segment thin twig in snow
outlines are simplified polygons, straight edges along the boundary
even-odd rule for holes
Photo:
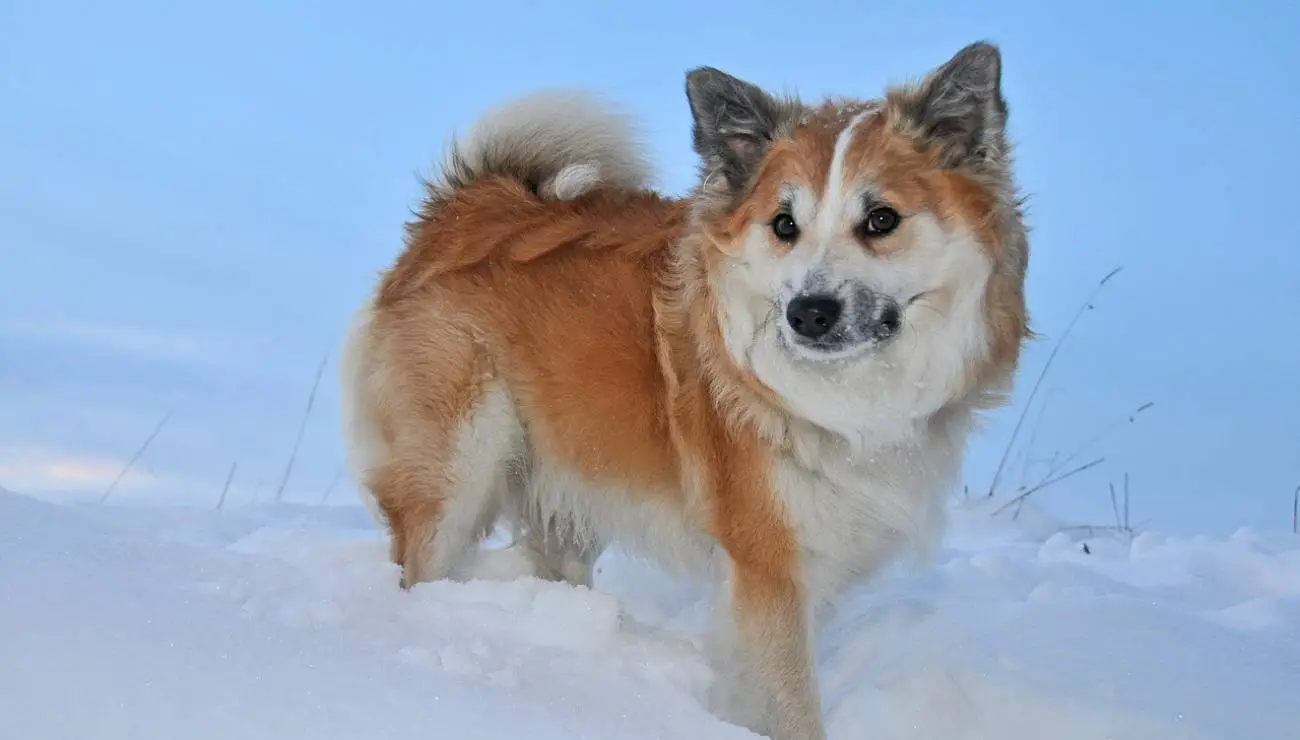
[[[1124,517],[1123,525],[1126,529],[1130,527],[1130,497],[1129,474],[1126,470],[1124,474],[1123,483]]]
[[[1045,477],[1053,476],[1076,459],[1087,449],[1111,434],[1116,429],[1126,423],[1133,424],[1140,414],[1154,406],[1154,402],[1146,402],[1122,418],[1114,422],[1076,448],[1074,452],[1057,462],[1052,463]]]
[[[160,432],[172,415],[172,411],[168,410],[163,416],[153,430],[133,456],[113,480],[102,495],[98,503],[102,504],[106,502],[122,478],[128,473],[131,468],[147,450],[149,446]]]
[[[1080,524],[1082,525],[1071,525],[1060,528],[1058,531],[1065,532],[1079,532],[1088,535],[1094,535],[1100,533],[1123,534],[1133,536],[1133,531],[1125,527],[1108,525]]]
[[[1118,500],[1114,483],[1113,481],[1108,483],[1108,485],[1116,527],[1124,527],[1119,508]]]
[[[283,493],[289,479],[298,451],[314,402],[318,387],[329,358],[328,351],[322,359],[317,371],[308,400],[292,450],[287,462],[285,470],[276,492],[276,502],[281,501]]]
[[[1300,486],[1297,486],[1293,498],[1293,533],[1300,534]]]
[[[1060,475],[1033,486],[1004,504],[991,513],[996,515],[1022,502],[1031,495],[1041,490],[1093,467],[1103,462],[1105,458],[1099,458]]]
[[[320,504],[323,505],[327,503],[330,496],[335,488],[342,479],[346,469],[340,465],[333,479],[323,492]]]
[[[226,500],[228,492],[236,472],[237,466],[237,461],[232,463],[226,479],[216,508],[220,510],[222,509]]]
[[[1053,397],[1060,388],[1054,388],[1044,397],[1044,401],[1040,406],[1039,413],[1031,430],[1022,458],[1020,481],[1020,487],[1024,486],[1030,465],[1034,462],[1033,451],[1043,419]]]
[[[1100,280],[1076,313],[1049,355],[1032,388],[1024,408],[1018,418],[1004,452],[996,469],[988,491],[988,498],[993,497],[1009,456],[1032,402],[1063,344],[1083,314],[1092,308],[1096,296],[1109,280],[1121,271],[1123,267],[1116,267]]]

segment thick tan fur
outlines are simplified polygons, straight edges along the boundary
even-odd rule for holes
[[[1027,327],[1022,294],[1023,254],[1007,254],[998,194],[977,178],[940,166],[937,153],[911,138],[889,98],[876,106],[828,106],[805,113],[801,124],[767,151],[744,196],[731,202],[709,197],[707,184],[684,200],[599,180],[567,201],[552,197],[543,185],[488,168],[432,188],[419,220],[410,225],[407,247],[384,276],[354,329],[345,379],[350,427],[362,482],[386,522],[405,586],[434,579],[471,577],[475,543],[500,517],[512,520],[523,534],[540,576],[589,583],[589,565],[609,538],[626,538],[650,556],[718,579],[721,628],[712,651],[721,682],[719,713],[783,740],[822,738],[809,638],[821,602],[854,570],[867,574],[908,535],[897,526],[839,537],[879,538],[861,546],[868,563],[822,578],[819,533],[784,482],[805,474],[811,485],[836,485],[820,466],[838,443],[832,433],[805,417],[728,347],[720,321],[732,299],[724,276],[776,206],[781,183],[804,183],[820,193],[832,168],[842,166],[848,178],[868,176],[901,212],[932,215],[942,228],[972,235],[993,267],[979,307],[987,351],[968,364],[952,399],[924,425],[924,435],[943,425],[958,448],[969,416],[1009,383]],[[910,244],[911,226],[863,247],[885,258]],[[960,452],[935,452],[947,467]],[[933,294],[933,310],[956,310]],[[846,134],[850,119],[861,120],[860,130]]]

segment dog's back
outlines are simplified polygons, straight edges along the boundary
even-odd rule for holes
[[[684,205],[642,190],[643,171],[618,119],[591,105],[563,110],[553,101],[533,99],[521,108],[553,116],[516,125],[520,103],[498,110],[479,123],[466,145],[454,145],[439,181],[432,182],[420,218],[408,226],[408,245],[384,278],[350,334],[344,372],[345,416],[355,470],[393,536],[393,559],[403,566],[405,584],[470,574],[469,554],[480,536],[503,514],[519,526],[537,575],[589,583],[589,564],[602,546],[595,530],[624,530],[635,540],[646,528],[629,520],[621,495],[651,496],[678,528],[679,491],[668,432],[653,320],[652,293],[685,215]]]

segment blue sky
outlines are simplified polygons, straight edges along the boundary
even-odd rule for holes
[[[1026,425],[1038,457],[1070,452],[1144,402],[1156,405],[1077,457],[1105,462],[1038,495],[1052,511],[1078,521],[1109,521],[1107,482],[1131,474],[1133,518],[1173,533],[1289,527],[1291,492],[1300,481],[1300,231],[1296,218],[1298,151],[1292,140],[1300,115],[1300,7],[1292,3],[1092,3],[1069,6],[1038,2],[784,3],[340,3],[10,2],[0,11],[0,486],[71,498],[96,499],[165,413],[173,416],[114,497],[214,505],[231,464],[238,463],[230,504],[270,499],[284,469],[318,364],[327,351],[331,358],[285,496],[292,501],[320,501],[341,470],[333,360],[344,321],[400,246],[400,228],[447,136],[504,97],[546,86],[592,86],[619,100],[641,118],[665,188],[680,193],[694,174],[682,73],[691,66],[711,64],[776,90],[874,96],[884,84],[915,78],[974,39],[1001,44],[1021,184],[1031,196],[1032,253],[1028,293],[1040,342],[1026,355],[1018,405],[1077,306],[1106,271],[1123,266],[1061,351]],[[995,415],[971,448],[968,478],[972,489],[986,488],[1020,406]],[[343,482],[329,492],[336,503],[353,495]],[[1018,456],[1009,482],[1022,480]]]

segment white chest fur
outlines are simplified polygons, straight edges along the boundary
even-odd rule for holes
[[[950,424],[943,424],[939,434],[929,432],[904,442],[856,450],[845,440],[812,429],[796,437],[794,449],[776,460],[772,474],[778,493],[803,549],[805,583],[815,609],[823,607],[853,582],[867,578],[904,550],[915,548],[923,557],[935,545],[943,527],[946,493],[960,468],[960,448]]]

